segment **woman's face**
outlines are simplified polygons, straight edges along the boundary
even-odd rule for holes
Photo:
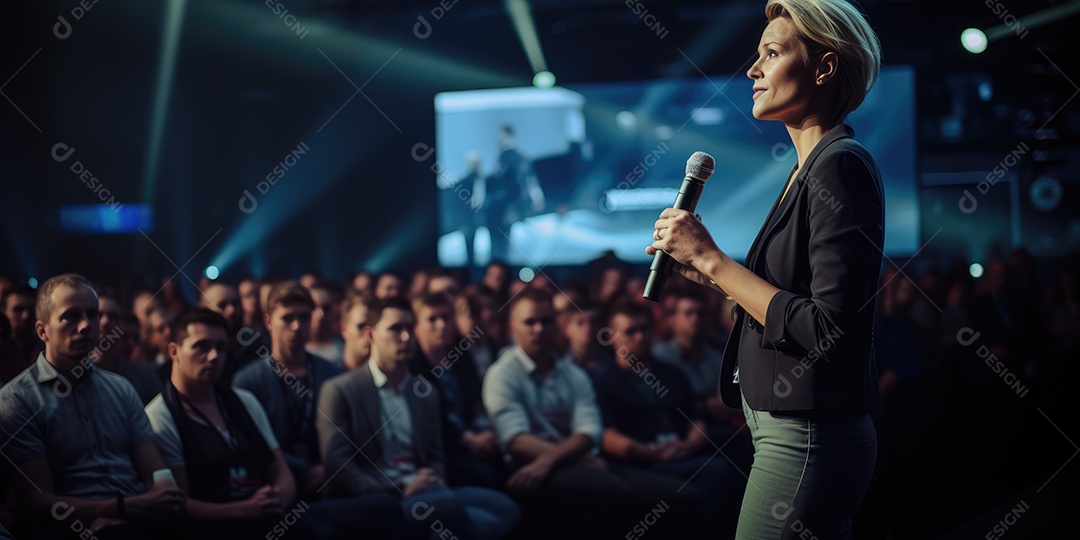
[[[779,120],[789,124],[798,124],[811,113],[809,106],[816,87],[814,70],[808,62],[806,48],[797,37],[795,27],[788,17],[777,17],[769,23],[763,33],[758,50],[759,58],[746,73],[754,82],[753,106],[752,111],[754,117],[760,120]]]

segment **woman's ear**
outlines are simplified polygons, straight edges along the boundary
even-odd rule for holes
[[[838,55],[834,52],[826,52],[817,63],[815,78],[816,85],[822,85],[830,79],[836,74],[839,60]]]

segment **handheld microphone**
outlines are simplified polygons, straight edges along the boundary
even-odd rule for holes
[[[697,151],[689,158],[686,165],[686,174],[675,202],[672,208],[694,212],[704,185],[714,172],[715,162],[714,158],[705,152]],[[672,269],[674,261],[668,254],[662,251],[656,251],[644,289],[643,298],[654,302],[658,302]]]

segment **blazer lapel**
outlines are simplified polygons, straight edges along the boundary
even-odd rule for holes
[[[364,365],[362,375],[357,381],[359,387],[357,392],[362,404],[368,424],[368,437],[364,439],[376,437],[382,425],[381,411],[378,391],[375,385],[369,369]],[[381,455],[382,447],[377,440],[376,444],[371,446],[379,449],[378,455]]]
[[[798,174],[785,198],[782,191],[758,236],[755,240],[747,257],[747,267],[754,272],[759,266],[759,260],[761,249],[768,240],[785,221],[792,210],[795,201],[806,185],[809,172],[813,170],[813,164],[824,149],[837,140],[854,136],[853,130],[847,124],[840,124],[829,131],[815,147],[804,161],[802,169]],[[776,219],[772,219],[773,213],[779,213]]]

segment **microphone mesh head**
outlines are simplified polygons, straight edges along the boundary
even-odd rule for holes
[[[702,182],[706,181],[714,174],[715,161],[713,157],[706,152],[696,151],[688,160],[686,166],[686,176],[694,178]]]

